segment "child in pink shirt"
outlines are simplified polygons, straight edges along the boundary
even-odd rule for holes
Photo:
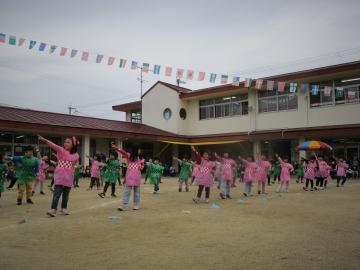
[[[101,162],[101,155],[99,154],[97,154],[93,157],[95,158],[92,158],[89,156],[86,157],[89,158],[91,163],[91,179],[89,188],[86,190],[92,190],[93,187],[96,182],[97,187],[98,191],[100,188],[100,170],[104,165],[105,167],[105,163]]]
[[[222,164],[220,173],[221,177],[221,181],[220,188],[221,189],[220,196],[223,199],[227,199],[225,198],[231,199],[230,192],[230,188],[232,183],[234,179],[234,175],[233,172],[236,165],[235,161],[233,159],[229,158],[229,153],[225,152],[222,158],[215,153],[215,156],[221,163]]]
[[[314,185],[315,173],[317,170],[317,165],[315,156],[313,156],[309,158],[311,159],[309,160],[305,160],[306,164],[306,170],[304,176],[306,181],[305,182],[305,186],[302,188],[306,191],[308,191],[309,184],[310,182],[311,187],[311,191],[313,191]]]
[[[40,148],[36,148],[37,155],[39,162],[40,160],[39,170],[37,174],[36,181],[33,187],[32,194],[33,196],[39,183],[40,185],[40,193],[41,195],[45,195],[44,191],[43,190],[43,186],[46,176],[46,170],[47,170],[49,166],[48,161],[48,157],[46,156],[41,156],[39,149]]]
[[[347,179],[346,174],[346,172],[349,167],[349,166],[343,158],[338,158],[340,159],[336,159],[337,163],[336,167],[337,169],[337,174],[336,172],[337,178],[337,187],[339,187],[340,183],[341,182],[341,186],[343,186],[345,183]],[[342,180],[342,183],[341,181]]]
[[[256,162],[255,163],[253,157],[249,156],[246,160],[239,156],[238,158],[241,160],[245,168],[244,175],[243,180],[244,178],[244,191],[243,195],[246,196],[251,196],[252,182],[255,181],[256,175],[256,173],[258,166]]]
[[[294,167],[289,163],[287,158],[281,159],[276,153],[276,157],[280,163],[281,168],[280,179],[280,184],[277,190],[278,193],[283,191],[282,190],[285,183],[285,192],[289,192],[288,191],[289,184],[291,177],[290,173],[294,171]]]
[[[271,167],[271,166],[270,162],[266,159],[265,155],[262,155],[257,158],[257,163],[258,167],[255,176],[255,178],[258,182],[258,194],[266,194],[265,189],[265,188],[267,177],[268,172]]]

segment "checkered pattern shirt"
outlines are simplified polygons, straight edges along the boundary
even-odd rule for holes
[[[58,163],[58,165],[57,166],[61,168],[72,169],[74,168],[74,163],[70,161],[63,160],[59,160]]]

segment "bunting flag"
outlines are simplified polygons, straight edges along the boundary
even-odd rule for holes
[[[119,67],[121,68],[125,68],[127,60],[125,59],[120,59]]]
[[[160,73],[160,65],[154,65],[153,75],[154,74],[155,74],[159,75]]]
[[[71,51],[70,57],[73,58],[75,57],[78,51],[79,50],[73,49]]]
[[[261,79],[257,79],[255,84],[255,88],[260,90],[262,88],[263,80]]]
[[[228,82],[228,75],[221,75],[221,82],[220,80],[221,84],[227,84]]]
[[[19,38],[18,45],[18,46],[22,46],[24,43],[25,42],[25,38]]]
[[[31,49],[35,46],[36,42],[37,41],[31,40],[30,39],[29,45],[29,49]]]
[[[187,70],[187,76],[186,74],[187,80],[193,80],[194,75],[194,71],[192,70]]]
[[[218,74],[212,73],[210,73],[210,77],[209,81],[212,83],[215,83],[217,75]]]
[[[240,84],[240,77],[238,76],[234,76],[232,81],[232,85],[235,86],[237,86],[237,88]]]
[[[274,83],[275,85],[274,81],[267,81],[267,88],[265,88],[269,91],[273,91],[274,89]]]
[[[206,73],[204,72],[199,72],[198,77],[198,81],[203,81],[205,79]]]
[[[68,49],[64,47],[63,46],[60,50],[60,56],[65,56],[66,53]]]
[[[108,60],[107,65],[113,65],[114,61],[115,61],[115,57],[108,57]]]
[[[150,64],[148,63],[143,63],[142,70],[143,72],[147,73],[149,70]]]
[[[87,52],[82,52],[81,60],[84,61],[88,61],[89,53]]]
[[[51,54],[54,53],[57,47],[56,45],[51,45],[50,47],[50,51],[49,51]]]
[[[312,95],[318,95],[319,89],[319,85],[312,85],[311,92],[312,90]]]
[[[103,59],[103,55],[99,55],[101,54],[97,55],[96,59],[96,63],[101,63],[102,59]]]
[[[344,93],[344,88],[342,87],[336,87],[336,89],[335,94],[337,98],[343,97]]]
[[[244,87],[249,87],[247,88],[251,87],[252,81],[252,79],[250,78],[246,78],[245,80]]]
[[[324,96],[331,96],[332,89],[333,88],[329,86],[325,86],[324,89]]]
[[[47,44],[45,43],[40,43],[39,47],[39,51],[44,51],[46,47]]]
[[[355,99],[356,95],[356,92],[354,90],[350,90],[350,88],[347,93],[348,99]]]
[[[278,92],[284,92],[285,90],[285,82],[278,82]]]
[[[184,69],[177,69],[176,76],[176,78],[183,78],[184,74]]]
[[[166,67],[165,70],[165,76],[172,76],[172,67]]]
[[[137,61],[132,61],[131,65],[131,69],[134,70],[136,70],[138,68],[137,63]]]
[[[4,33],[0,33],[0,43],[5,43],[6,39],[6,35]]]
[[[309,89],[309,84],[304,83],[302,84],[301,85],[301,93],[303,94],[307,94],[307,93]]]
[[[16,45],[16,37],[12,35],[10,35],[9,38],[9,45]]]
[[[291,93],[295,93],[297,90],[297,83],[290,83],[290,91]]]

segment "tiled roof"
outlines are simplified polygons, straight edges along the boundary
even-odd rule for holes
[[[118,105],[111,106],[114,111],[122,111],[124,112],[142,108],[142,104],[141,101],[134,101],[136,102],[131,102]]]

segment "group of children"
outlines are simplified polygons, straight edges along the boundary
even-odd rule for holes
[[[140,199],[141,172],[147,165],[147,176],[154,187],[154,194],[159,194],[159,186],[164,169],[158,157],[149,162],[145,162],[139,146],[134,144],[129,152],[112,144],[112,150],[107,159],[99,155],[88,157],[91,162],[91,179],[89,189],[92,189],[95,184],[100,188],[100,181],[104,182],[103,191],[98,194],[101,198],[105,198],[107,190],[111,185],[111,196],[115,197],[116,182],[120,180],[120,168],[121,164],[118,158],[118,152],[125,159],[127,166],[122,197],[118,211],[124,211],[129,203],[131,193],[133,192],[133,209],[138,211]],[[195,147],[190,147],[196,159],[193,163],[187,156],[182,159],[176,157],[172,158],[178,161],[180,167],[179,180],[179,192],[181,192],[185,183],[185,191],[188,192],[190,179],[199,187],[193,200],[196,204],[200,202],[204,189],[205,191],[205,202],[209,203],[211,187],[217,182],[220,190],[220,199],[231,199],[230,189],[235,185],[237,163],[225,152],[221,157],[216,153],[210,159],[210,151],[204,151],[200,153]],[[56,217],[60,196],[62,199],[60,214],[68,215],[67,206],[71,187],[77,185],[80,174],[77,150],[78,140],[74,137],[65,139],[63,146],[57,145],[39,135],[38,139],[43,142],[56,152],[57,161],[53,180],[55,185],[50,210],[46,213],[51,217]],[[276,164],[271,164],[264,155],[259,154],[255,159],[249,156],[245,159],[240,156],[238,158],[244,166],[244,173],[243,177],[244,185],[243,196],[252,196],[252,184],[258,182],[258,194],[266,194],[266,182],[270,183],[270,177],[274,175],[274,182],[278,177],[279,185],[275,192],[288,192],[291,175],[294,171],[293,165],[289,163],[287,158],[282,158],[276,154]],[[48,156],[41,156],[39,150],[35,149],[36,157],[32,147],[25,147],[24,156],[16,156],[7,158],[16,164],[16,180],[18,187],[17,205],[22,205],[24,193],[28,204],[33,204],[32,197],[37,186],[40,185],[40,193],[43,194],[43,183],[48,166]],[[314,155],[308,159],[303,159],[294,172],[299,182],[305,180],[304,191],[311,190],[325,189],[329,180],[331,179],[330,172],[331,167],[324,161],[323,157]],[[337,161],[337,186],[343,185],[346,181],[346,171],[349,165],[340,157]],[[0,155],[0,196],[4,189],[4,179],[8,168]]]

